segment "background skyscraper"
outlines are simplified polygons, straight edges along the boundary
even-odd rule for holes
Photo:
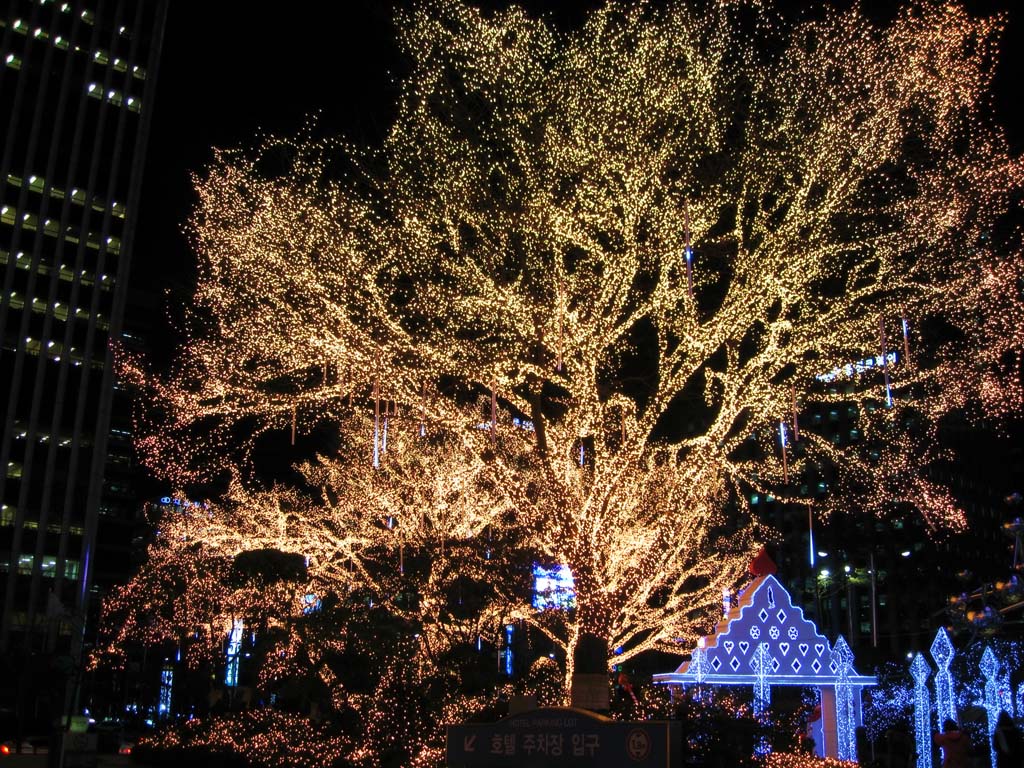
[[[135,503],[116,477],[129,454],[130,432],[124,419],[112,418],[118,396],[112,347],[120,340],[155,80],[167,7],[166,0],[12,0],[0,14],[0,242],[0,403],[4,403],[0,432],[0,654],[12,650],[77,653],[75,636],[80,638],[94,576],[99,519],[131,515]]]

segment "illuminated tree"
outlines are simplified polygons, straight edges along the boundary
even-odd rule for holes
[[[1022,167],[985,111],[1000,19],[972,19],[958,4],[915,2],[882,29],[857,10],[824,10],[794,24],[745,3],[717,3],[708,8],[611,3],[567,35],[515,8],[489,16],[456,2],[437,2],[400,20],[398,36],[411,62],[393,127],[380,148],[357,148],[340,142],[270,139],[255,153],[221,151],[197,185],[198,203],[189,228],[201,265],[191,336],[170,378],[147,381],[158,406],[141,446],[153,465],[181,484],[230,476],[231,522],[202,536],[235,551],[270,546],[311,557],[311,577],[336,590],[364,586],[398,608],[394,580],[411,552],[430,560],[419,581],[418,621],[427,617],[455,569],[488,580],[486,549],[504,544],[573,570],[578,602],[570,614],[536,613],[504,583],[469,625],[439,621],[431,632],[486,632],[513,616],[532,622],[564,648],[568,683],[582,646],[626,658],[691,637],[744,568],[760,532],[746,514],[747,493],[771,493],[784,502],[882,515],[896,503],[914,505],[932,530],[964,525],[950,494],[927,479],[926,469],[942,456],[936,436],[941,417],[957,409],[1004,414],[1020,404],[1021,260],[1005,254],[1002,215],[1021,186]],[[262,487],[256,464],[269,445],[317,431],[337,441],[301,467],[294,487]],[[862,438],[845,445],[799,417],[820,404],[852,408]],[[827,495],[802,496],[796,477],[829,477]]]

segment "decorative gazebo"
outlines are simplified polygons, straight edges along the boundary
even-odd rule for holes
[[[857,674],[853,666],[853,655],[846,641],[840,636],[833,647],[793,601],[789,593],[772,573],[758,576],[732,601],[713,635],[700,638],[691,655],[675,672],[655,675],[654,682],[671,685],[717,685],[752,686],[754,690],[754,711],[757,716],[766,712],[770,704],[771,687],[779,685],[817,687],[820,693],[821,717],[813,725],[812,736],[818,756],[857,760],[855,728],[862,724],[861,694],[863,687],[877,685],[876,677]]]

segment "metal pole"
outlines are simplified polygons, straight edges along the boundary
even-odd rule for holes
[[[870,579],[871,591],[871,610],[872,632],[872,647],[877,649],[878,645],[877,599],[877,580],[873,550],[869,556],[869,564],[871,580]]]

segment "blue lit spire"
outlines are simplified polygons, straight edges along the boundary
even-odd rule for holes
[[[930,666],[921,653],[917,653],[914,658],[910,670],[915,682],[914,695],[914,706],[915,740],[917,755],[916,768],[932,768],[932,743],[930,695],[928,690],[927,683],[932,671]]]

